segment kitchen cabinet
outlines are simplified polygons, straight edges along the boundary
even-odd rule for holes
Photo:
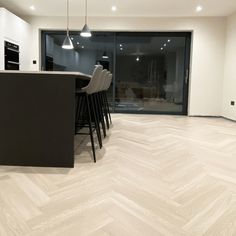
[[[27,22],[15,15],[4,8],[0,8],[0,70],[4,70],[5,68],[5,42],[8,42],[19,46],[19,66],[20,70],[30,70],[31,62],[31,57],[30,53],[32,45],[31,44],[32,40],[31,39],[32,35],[31,37],[31,25],[27,23]]]

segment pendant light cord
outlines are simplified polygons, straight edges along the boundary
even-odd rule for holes
[[[67,35],[69,35],[69,0],[67,0]]]
[[[85,0],[85,24],[87,24],[87,0]]]

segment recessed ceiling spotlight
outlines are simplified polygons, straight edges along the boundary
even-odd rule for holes
[[[111,10],[114,12],[118,9],[117,8],[116,6],[112,6]]]
[[[36,9],[34,5],[30,6],[30,9],[34,11]]]
[[[164,44],[164,47],[168,46],[166,45],[168,44]]]
[[[123,48],[120,48],[121,51],[123,51]]]
[[[84,46],[81,47],[84,48]]]
[[[121,47],[124,45],[120,44],[120,48]]]
[[[71,36],[71,40],[74,40],[73,36],[72,38]]]
[[[204,8],[200,5],[196,7],[196,11],[199,12],[201,12],[203,9]]]
[[[81,43],[77,42],[77,46],[78,45]]]
[[[161,51],[162,50],[165,48],[161,47]]]
[[[171,42],[171,39],[168,39],[167,43],[168,41],[168,43]]]
[[[137,62],[141,60],[140,59],[138,56],[136,59]]]

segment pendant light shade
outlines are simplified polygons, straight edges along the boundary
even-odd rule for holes
[[[105,59],[109,59],[108,54],[107,56],[106,50],[103,54],[102,58]]]
[[[80,34],[82,37],[91,37],[92,35],[90,30],[87,24],[85,24]]]
[[[74,48],[73,44],[69,35],[69,0],[67,0],[67,31],[66,36],[63,43],[62,48],[65,49],[72,49]]]
[[[87,0],[85,0],[85,24],[80,34],[82,37],[91,37],[92,35],[90,30],[87,24]]]
[[[66,37],[64,40],[62,47],[64,49],[73,49],[74,48],[73,45],[72,41],[68,33]]]

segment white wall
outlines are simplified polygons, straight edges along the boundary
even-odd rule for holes
[[[227,24],[226,43],[225,64],[225,71],[223,85],[223,94],[222,111],[222,115],[227,118],[231,119],[236,120],[236,105],[235,106],[231,106],[231,101],[235,101],[235,104],[236,102],[236,13],[227,18]]]
[[[20,46],[20,70],[30,70],[31,66],[30,67],[31,57],[30,53],[31,47],[31,33],[32,33],[30,25],[15,15],[3,8],[0,8],[0,62],[0,70],[4,70],[4,40],[14,43]]]

